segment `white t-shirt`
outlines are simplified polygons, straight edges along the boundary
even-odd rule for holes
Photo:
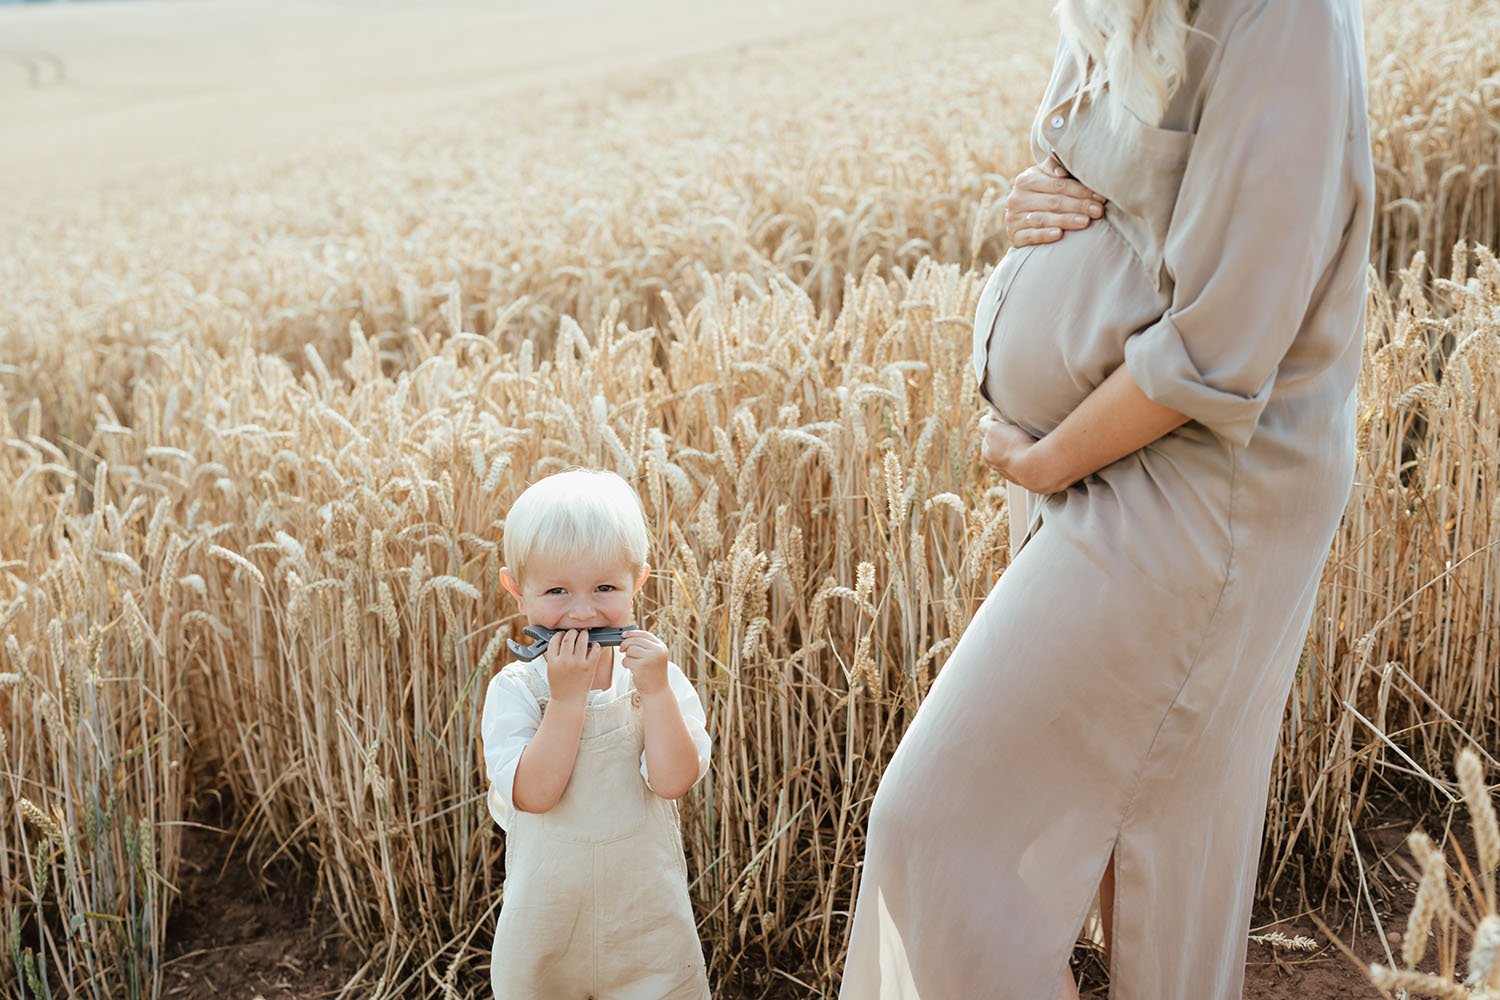
[[[534,736],[541,722],[542,712],[523,675],[526,664],[512,663],[491,679],[486,693],[481,724],[486,771],[490,782],[489,805],[492,816],[502,828],[508,829],[514,813],[513,784],[521,753]],[[696,691],[678,666],[668,662],[668,681],[699,757],[698,780],[708,771],[711,748],[706,728],[706,715]],[[621,655],[617,647],[609,689],[589,691],[588,702],[590,706],[623,696],[629,689],[631,673],[620,665]],[[534,661],[545,685],[547,675],[545,656]],[[641,775],[650,787],[644,751],[641,757]]]

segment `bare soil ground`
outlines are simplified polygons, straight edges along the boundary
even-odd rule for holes
[[[285,869],[265,878],[239,851],[232,851],[232,834],[206,825],[184,828],[179,906],[168,926],[163,995],[184,1000],[220,1000],[224,998],[282,1000],[334,996],[363,963],[359,951],[344,939],[330,914],[313,914],[310,879]]]
[[[313,914],[311,881],[287,869],[263,878],[237,850],[231,855],[232,836],[204,826],[185,829],[183,842],[182,905],[169,927],[164,995],[183,1000],[222,1000],[226,997],[267,1000],[308,1000],[336,996],[341,985],[356,974],[367,958],[341,936],[335,922],[328,913]],[[1312,937],[1322,945],[1315,953],[1298,953],[1252,942],[1247,959],[1244,1000],[1379,1000],[1381,994],[1368,984],[1361,970],[1330,945],[1306,915],[1278,920],[1269,909],[1258,908],[1253,923],[1257,934],[1279,931],[1289,937]],[[1100,955],[1080,946],[1075,965],[1083,971],[1084,998],[1107,1000],[1107,979]],[[1341,940],[1363,959],[1376,961],[1384,956],[1380,942],[1367,918],[1358,927],[1339,930]],[[754,991],[722,996],[721,1000],[788,1000],[816,996],[786,984],[768,992]],[[1404,926],[1406,899],[1397,899],[1381,913],[1387,928]],[[1408,826],[1393,823],[1376,838],[1395,849]],[[471,997],[486,997],[481,984],[471,984]]]

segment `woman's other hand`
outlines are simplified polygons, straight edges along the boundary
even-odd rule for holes
[[[1083,229],[1103,215],[1105,202],[1103,197],[1072,177],[1055,157],[1050,156],[1045,162],[1027,169],[1017,176],[1006,199],[1005,224],[1011,245],[1015,247],[1053,242],[1061,238],[1065,231]]]
[[[1003,478],[1033,493],[1047,493],[1058,488],[1043,476],[1037,466],[1036,439],[1021,428],[1005,420],[993,410],[986,410],[979,419],[981,460]]]

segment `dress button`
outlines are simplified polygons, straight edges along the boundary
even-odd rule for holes
[[[1062,114],[1054,114],[1049,121],[1050,126],[1054,129],[1058,129],[1062,128],[1066,120]]]
[[[639,707],[641,703],[641,698],[639,690],[632,690],[631,695],[631,703],[633,707]]]

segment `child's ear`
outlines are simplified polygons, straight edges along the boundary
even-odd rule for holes
[[[651,569],[650,564],[643,564],[635,581],[633,591],[639,591],[649,576]]]
[[[519,583],[508,567],[501,567],[499,574],[499,578],[502,585],[519,603],[522,599],[522,595]]]

